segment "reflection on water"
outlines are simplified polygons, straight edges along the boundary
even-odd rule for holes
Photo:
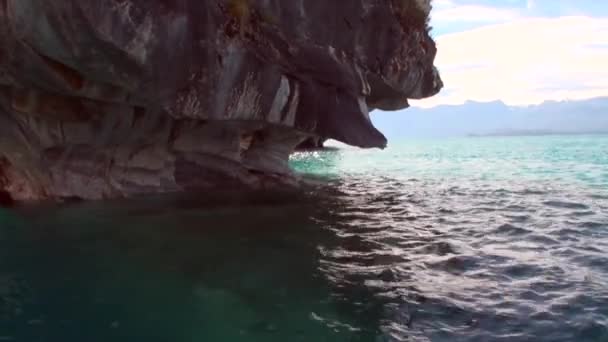
[[[61,207],[43,206],[0,212],[0,341],[474,341],[607,341],[608,335],[608,198],[603,188],[539,179],[487,179],[474,172],[454,178],[402,175],[397,172],[367,172],[339,174],[356,152],[349,150],[307,156],[297,162],[332,176],[323,178],[325,185],[293,194],[255,195],[256,200],[214,199],[161,198],[103,203],[76,203]]]

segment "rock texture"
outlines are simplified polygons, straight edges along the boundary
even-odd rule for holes
[[[324,143],[328,140],[324,138],[319,136],[312,136],[303,141],[296,147],[295,151],[301,151],[320,150],[324,149]]]
[[[409,98],[418,99],[436,94],[443,85],[433,65],[436,49],[426,27],[431,4],[426,0],[350,0],[346,1],[288,0],[0,0],[0,194],[4,201],[73,198],[96,199],[162,192],[205,191],[217,188],[261,188],[296,182],[287,165],[289,155],[300,142],[317,137],[331,138],[360,147],[385,147],[386,138],[370,124],[368,112],[373,109],[395,110],[407,107]]]

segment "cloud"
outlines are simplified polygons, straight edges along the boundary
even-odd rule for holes
[[[527,0],[527,6],[526,6],[528,10],[534,9],[536,6],[536,4],[534,0]]]
[[[520,0],[510,0],[506,2],[501,6],[490,6],[478,0],[434,0],[432,4],[433,8],[431,15],[431,22],[434,34],[443,34],[456,32],[479,27],[490,24],[506,23],[523,17],[526,11],[525,7],[517,7],[515,1],[522,1]]]
[[[502,100],[508,104],[519,105],[535,104],[547,100],[581,99],[608,95],[608,18],[574,17],[561,17],[557,18],[520,18],[508,23],[489,25],[467,31],[437,36],[438,53],[436,64],[440,69],[446,88],[442,93],[431,99],[420,101],[412,101],[415,106],[432,106],[440,104],[457,104],[468,100],[485,101]]]

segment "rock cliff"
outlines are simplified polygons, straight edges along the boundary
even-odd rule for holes
[[[218,188],[254,189],[295,183],[288,166],[288,156],[299,143],[314,137],[330,138],[365,148],[386,146],[386,139],[368,120],[372,109],[394,110],[408,107],[408,100],[432,96],[443,86],[433,63],[437,51],[428,31],[429,0],[359,0],[337,1],[303,0],[0,0],[0,194],[8,201],[72,198],[97,199],[165,192],[206,191]]]

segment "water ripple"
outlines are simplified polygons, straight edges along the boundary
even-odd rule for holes
[[[567,188],[548,190],[512,190],[507,186],[492,190],[496,185],[469,187],[463,185],[446,187],[437,182],[403,181],[398,191],[394,186],[400,182],[385,177],[375,178],[367,175],[360,180],[352,181],[352,175],[336,182],[334,186],[343,193],[330,199],[341,206],[340,211],[358,219],[350,222],[337,223],[330,217],[333,232],[355,231],[361,243],[374,244],[373,255],[348,250],[348,246],[340,247],[340,267],[325,270],[334,279],[351,279],[349,286],[362,286],[387,298],[383,329],[391,341],[412,340],[453,341],[526,341],[531,340],[570,341],[574,340],[599,341],[608,336],[606,305],[608,283],[600,283],[608,277],[608,259],[603,252],[608,240],[608,212],[601,210],[608,203],[585,188]],[[352,199],[351,193],[375,193],[374,197]],[[361,266],[361,261],[382,268],[366,271]],[[347,275],[357,274],[357,282]],[[334,272],[342,273],[342,277],[335,277]]]
[[[357,342],[428,341],[552,341],[608,342],[608,199],[604,171],[608,161],[608,138],[542,138],[487,139],[400,145],[398,150],[379,151],[341,150],[294,157],[304,170],[320,170],[311,187],[292,197],[256,194],[252,205],[240,197],[225,205],[215,195],[187,200],[177,199],[73,204],[59,208],[20,208],[18,215],[0,211],[0,340],[90,342],[146,340],[151,341],[339,341]]]

